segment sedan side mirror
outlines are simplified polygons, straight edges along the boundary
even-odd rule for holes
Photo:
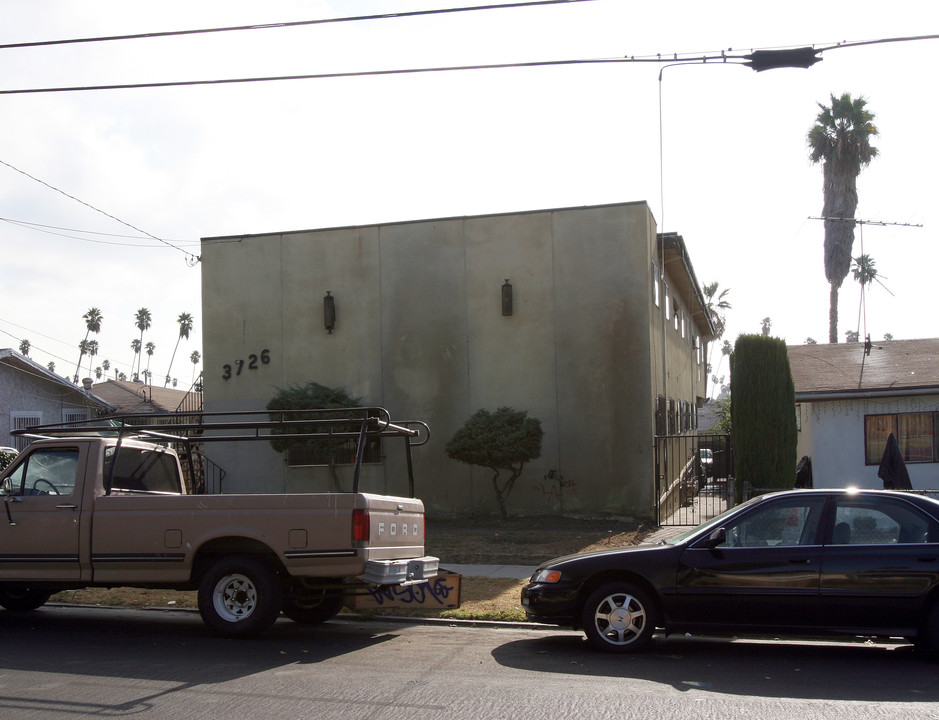
[[[720,527],[711,532],[705,545],[710,548],[714,548],[725,543],[727,538],[725,527]]]

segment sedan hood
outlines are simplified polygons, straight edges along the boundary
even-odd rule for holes
[[[624,556],[641,553],[645,553],[665,550],[674,546],[646,543],[638,545],[604,550],[598,550],[576,553],[558,557],[542,563],[538,566],[538,570],[603,556],[610,557],[620,555]]]

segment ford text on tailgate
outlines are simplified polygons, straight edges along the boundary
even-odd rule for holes
[[[197,590],[200,614],[208,627],[224,636],[242,636],[266,631],[282,614],[300,624],[318,624],[335,616],[350,596],[377,588],[422,582],[437,576],[437,558],[424,555],[424,506],[415,496],[410,450],[428,441],[428,426],[416,421],[392,422],[386,410],[372,407],[297,411],[118,416],[75,424],[38,426],[13,433],[33,441],[0,476],[0,500],[5,504],[0,529],[0,605],[10,611],[30,611],[42,606],[56,591],[99,586],[122,586]],[[258,441],[274,446],[285,441],[310,445],[341,442],[353,454],[351,487],[345,492],[223,494],[222,477],[230,484],[250,448],[241,447],[228,467],[221,467],[225,452],[210,453],[207,447],[232,448],[234,443]],[[396,439],[406,454],[407,477],[398,479],[401,497],[361,492],[364,446],[381,442],[385,454]],[[271,466],[271,480],[283,475],[283,467]],[[270,451],[261,445],[258,457],[270,457]],[[395,478],[383,478],[386,486],[395,487]]]

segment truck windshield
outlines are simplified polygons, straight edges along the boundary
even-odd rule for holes
[[[179,494],[181,485],[178,473],[178,466],[173,456],[156,449],[147,449],[128,447],[110,447],[106,450],[104,466],[104,476],[106,483],[109,479],[111,483],[111,492],[154,492]],[[112,478],[111,472],[116,454],[117,460]]]

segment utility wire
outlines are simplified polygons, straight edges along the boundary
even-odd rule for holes
[[[0,44],[0,50],[50,46],[58,45],[154,38],[240,31],[287,28],[305,26],[415,17],[481,11],[589,2],[596,0],[532,0],[527,2],[505,3],[416,11],[400,12],[299,21],[176,31],[154,32],[112,36]]]
[[[199,262],[200,258],[177,246],[150,233],[145,231],[70,194],[0,159],[1,164],[43,185],[50,189],[95,211],[113,220],[153,239],[169,247],[184,253],[187,257],[187,264],[193,266]]]
[[[69,233],[79,233],[118,238],[148,240],[149,238],[133,235],[117,234],[66,228],[0,217],[0,221],[19,227],[79,241],[91,243],[144,249],[148,248],[163,247],[162,245],[148,244],[103,240],[73,235]],[[180,243],[197,245],[200,243]]]
[[[733,50],[699,54],[672,53],[667,55],[629,56],[606,58],[571,59],[506,63],[498,63],[360,71],[200,80],[55,87],[0,90],[0,95],[34,94],[196,86],[303,80],[334,79],[485,70],[627,63],[680,64],[742,64],[758,71],[779,67],[807,67],[822,59],[815,56],[827,51],[876,44],[939,39],[939,35],[894,38],[850,43],[844,42],[822,47],[806,46],[752,50],[747,54],[727,54]],[[797,58],[806,65],[789,64],[789,56]],[[783,64],[775,63],[778,58]]]

